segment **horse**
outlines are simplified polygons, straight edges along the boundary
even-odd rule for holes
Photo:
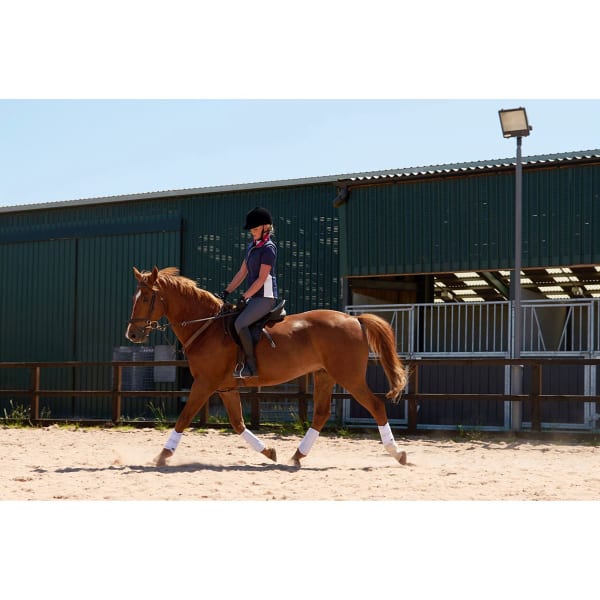
[[[275,462],[277,458],[275,448],[269,447],[245,426],[239,388],[277,385],[307,374],[313,373],[313,397],[314,407],[312,421],[289,463],[297,467],[309,453],[331,414],[331,395],[335,384],[339,383],[371,414],[377,424],[384,448],[399,464],[406,465],[407,454],[397,446],[389,424],[384,401],[376,396],[366,384],[366,372],[370,347],[378,356],[390,385],[386,397],[393,401],[399,397],[406,384],[407,378],[404,366],[396,353],[393,330],[386,321],[371,313],[354,316],[334,310],[321,309],[288,315],[268,328],[270,340],[262,336],[256,344],[255,353],[259,373],[246,379],[234,378],[233,373],[239,348],[220,323],[224,302],[219,297],[197,286],[195,282],[180,275],[178,268],[170,267],[159,270],[156,265],[151,272],[132,269],[137,282],[131,314],[125,334],[129,341],[139,344],[144,343],[152,330],[157,328],[162,317],[166,318],[185,351],[193,381],[185,407],[181,411],[166,443],[155,460],[157,466],[165,466],[176,450],[184,431],[213,394],[218,393],[226,409],[232,429],[253,449]]]

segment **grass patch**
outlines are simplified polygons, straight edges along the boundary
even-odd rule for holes
[[[15,404],[12,398],[9,401],[10,410],[3,409],[2,421],[3,425],[10,427],[21,427],[27,425],[31,425],[30,416],[30,407],[25,407],[22,403]]]
[[[155,428],[160,430],[168,428],[170,420],[167,417],[164,402],[161,402],[157,404],[151,401],[148,402],[148,407],[152,415],[155,422],[154,425]]]

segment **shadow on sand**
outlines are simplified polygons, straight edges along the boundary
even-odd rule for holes
[[[328,471],[336,467],[322,467],[316,468],[308,466],[297,467],[292,465],[278,464],[248,465],[216,465],[212,464],[195,462],[191,463],[164,466],[148,465],[112,465],[105,467],[67,467],[55,469],[55,473],[69,474],[69,473],[121,471],[126,474],[131,473],[162,473],[166,474],[175,473],[187,473],[207,471],[212,472],[271,472],[276,471],[293,473],[301,470],[319,472]],[[36,468],[35,472],[48,472],[45,470]]]

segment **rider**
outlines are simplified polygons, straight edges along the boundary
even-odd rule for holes
[[[242,302],[246,304],[245,308],[237,318],[234,325],[240,339],[245,356],[243,368],[234,372],[234,377],[241,378],[251,377],[257,374],[257,368],[254,353],[254,346],[249,326],[270,312],[275,305],[277,297],[277,287],[275,267],[277,255],[277,248],[271,237],[274,232],[272,217],[268,210],[258,206],[247,213],[244,228],[250,231],[252,240],[247,247],[244,259],[239,270],[220,295],[223,300],[231,293],[246,279],[248,286],[242,297]]]

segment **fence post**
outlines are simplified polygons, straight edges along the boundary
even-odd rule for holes
[[[257,396],[252,396],[251,401],[251,425],[253,429],[260,429],[260,411],[259,400]],[[260,385],[257,389],[257,392],[260,393],[261,391]]]
[[[122,403],[122,367],[119,365],[113,365],[113,380],[112,399],[113,403],[112,420],[114,424],[118,424],[121,419]]]
[[[303,396],[299,398],[298,404],[299,418],[301,423],[304,423],[308,421],[308,402],[307,398]],[[302,394],[306,394],[307,390],[307,383],[308,375],[305,375],[298,378],[299,386],[299,392]]]
[[[40,366],[31,367],[31,398],[30,419],[32,423],[36,423],[39,419],[40,388]]]
[[[417,433],[418,409],[418,401],[416,397],[411,397],[408,401],[408,413],[407,417],[408,421],[407,426],[408,433]],[[419,381],[419,365],[415,363],[409,368],[409,391],[411,396],[417,396],[419,389],[418,383]]]
[[[541,401],[540,396],[542,392],[542,364],[534,364],[532,367],[532,373],[531,416],[532,430],[537,431],[541,431]]]
[[[199,425],[202,427],[206,426],[209,420],[210,410],[210,403],[213,398],[219,398],[218,394],[212,394],[208,399],[202,408],[199,413]]]

